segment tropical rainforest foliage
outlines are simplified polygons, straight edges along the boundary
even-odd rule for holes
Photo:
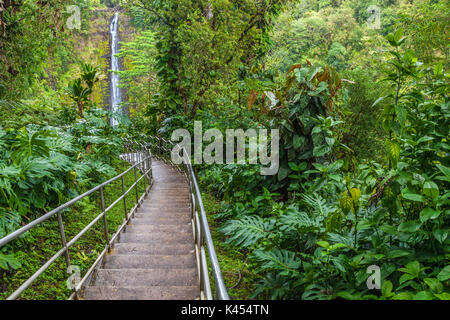
[[[203,122],[203,129],[276,128],[280,133],[280,169],[275,176],[260,176],[260,165],[194,165],[209,212],[221,264],[232,299],[450,299],[449,120],[448,0],[339,0],[241,0],[181,0],[75,1],[82,9],[81,30],[68,30],[64,23],[67,12],[62,1],[0,0],[0,105],[4,115],[0,121],[0,237],[115,174],[123,136],[158,135],[169,139],[174,129],[185,128],[193,132],[194,120]],[[106,6],[119,8],[133,32],[121,44],[121,85],[126,94],[125,108],[129,111],[118,127],[110,127],[106,83],[108,64],[102,59],[109,49],[90,38],[103,18],[106,33],[113,11]],[[0,273],[5,280],[24,268],[19,246],[0,247]],[[381,269],[381,288],[371,290],[366,282],[374,265]],[[374,27],[379,12],[379,28]],[[10,290],[7,284],[1,291]]]

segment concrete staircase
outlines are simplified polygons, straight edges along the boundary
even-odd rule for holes
[[[195,257],[193,231],[191,223],[189,188],[186,179],[177,171],[163,162],[154,159],[152,165],[154,184],[148,196],[131,221],[131,225],[120,236],[119,241],[115,243],[112,252],[105,257],[103,264],[96,272],[89,286],[85,289],[83,298],[87,300],[154,300],[165,299],[188,300],[199,299],[200,292],[197,265]]]

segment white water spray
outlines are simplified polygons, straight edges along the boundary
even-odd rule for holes
[[[111,110],[116,114],[120,109],[120,105],[122,101],[121,92],[119,87],[120,77],[115,71],[119,71],[119,59],[115,56],[118,51],[118,23],[119,17],[118,12],[116,12],[110,26],[111,42],[111,70],[113,71],[111,74],[111,83],[110,87],[111,95]],[[111,125],[118,125],[118,122],[115,118],[111,118]]]

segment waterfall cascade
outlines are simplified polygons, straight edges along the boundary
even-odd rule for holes
[[[119,59],[115,56],[118,51],[118,26],[119,16],[118,12],[116,12],[110,26],[111,42],[111,70],[113,71],[111,74],[111,82],[110,86],[111,98],[111,110],[116,113],[120,110],[120,105],[122,101],[121,92],[119,87],[120,77],[115,71],[119,71]],[[118,125],[117,119],[111,118],[111,125]]]

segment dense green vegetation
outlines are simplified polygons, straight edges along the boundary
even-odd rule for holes
[[[27,1],[20,5],[13,1],[7,1],[1,4],[5,10],[0,12],[0,20],[3,27],[0,45],[0,55],[2,59],[0,77],[0,105],[3,115],[0,124],[0,238],[122,171],[126,166],[118,159],[122,148],[122,136],[127,131],[124,125],[113,127],[109,126],[110,113],[99,107],[104,67],[95,67],[85,61],[102,64],[98,56],[103,49],[98,42],[93,50],[88,39],[90,18],[98,22],[98,14],[91,18],[90,9],[93,5],[101,8],[100,4],[81,2],[82,22],[80,30],[67,30],[64,24],[67,17],[63,3],[47,3]],[[42,264],[61,248],[57,222],[55,218],[30,231],[25,236],[0,249],[0,295],[5,298],[24,281],[40,268]],[[23,298],[36,299],[67,298],[70,293],[65,282],[68,276],[64,259],[58,259],[57,264],[47,271],[33,287],[24,293]],[[67,237],[71,238],[83,229],[99,212],[99,194],[78,203],[63,214]],[[101,224],[72,249],[73,261],[85,272],[103,249]],[[111,234],[124,219],[123,209],[117,206],[108,217]],[[111,202],[120,189],[108,187],[107,203]],[[131,185],[132,174],[126,177],[126,185]],[[134,201],[130,198],[128,208],[132,207]],[[34,24],[40,25],[38,29],[34,28]]]
[[[193,120],[201,120],[204,128],[280,128],[280,170],[275,177],[260,176],[258,165],[196,165],[203,189],[222,203],[219,210],[216,205],[209,208],[215,212],[214,225],[220,228],[225,245],[219,244],[219,256],[225,268],[227,284],[233,286],[243,273],[244,280],[239,282],[247,296],[233,288],[230,295],[241,298],[304,299],[448,299],[449,259],[448,160],[448,46],[445,22],[448,3],[444,1],[388,1],[380,3],[381,29],[375,30],[368,27],[370,1],[286,1],[240,2],[216,1],[209,6],[204,1],[140,1],[129,4],[131,14],[139,12],[134,19],[147,35],[154,32],[158,53],[149,74],[154,74],[159,87],[134,118],[136,128],[168,137],[175,128],[193,128]],[[367,270],[372,264],[381,268],[382,290],[369,290],[366,284]],[[234,260],[234,273],[230,278],[228,271]],[[273,92],[277,101],[273,104],[268,92]],[[142,64],[143,53],[133,59]]]
[[[193,132],[194,120],[202,121],[203,129],[267,128],[280,129],[280,168],[276,176],[260,176],[260,165],[195,165],[219,259],[232,299],[450,299],[449,120],[448,0],[331,1],[325,0],[242,0],[178,0],[74,1],[83,9],[81,30],[66,30],[64,22],[67,17],[63,1],[4,1],[0,2],[0,106],[4,115],[0,121],[0,237],[114,175],[126,165],[118,161],[122,136],[148,134],[169,138],[174,129],[185,128]],[[106,32],[113,5],[120,6],[122,16],[128,15],[132,30],[121,44],[121,85],[127,94],[126,107],[130,112],[118,127],[108,125],[106,81],[108,42],[88,38],[98,32]],[[42,255],[55,251],[53,245],[29,255],[30,249],[45,243],[57,244],[58,234],[53,221],[12,245],[0,248],[1,298],[6,295],[37,268]],[[61,258],[57,275],[49,277],[62,285],[52,288],[35,285],[25,298],[65,298],[64,262]],[[74,254],[85,269],[102,247],[100,228]],[[95,214],[95,197],[71,211],[69,233],[73,232]],[[381,289],[369,289],[366,284],[370,265],[381,269]],[[380,11],[380,29],[370,26],[377,13],[367,9],[375,4]],[[111,224],[119,224],[123,208],[118,207],[111,216]],[[97,30],[91,21],[104,21],[105,30]],[[112,187],[107,197],[115,195]]]

